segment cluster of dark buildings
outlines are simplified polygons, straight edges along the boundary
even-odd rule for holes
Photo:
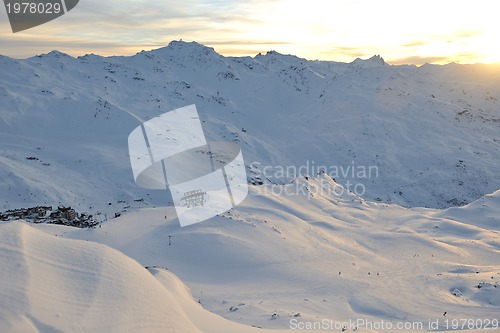
[[[25,220],[29,222],[40,223],[44,223],[64,225],[82,228],[96,227],[99,224],[92,215],[88,215],[84,213],[80,214],[70,207],[59,206],[54,210],[52,206],[36,206],[36,207],[8,210],[4,212],[0,212],[0,220],[4,221],[15,220]]]

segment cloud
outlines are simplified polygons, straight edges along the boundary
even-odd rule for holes
[[[389,60],[387,62],[393,65],[412,64],[417,65],[421,65],[427,63],[439,63],[452,62],[449,57],[443,56],[409,56],[407,57]]]
[[[27,57],[57,49],[75,56],[87,53],[95,53],[103,55],[131,55],[143,49],[150,49],[164,46],[172,40],[195,40],[228,55],[252,55],[272,49],[310,59],[326,59],[350,62],[356,58],[380,54],[397,62],[408,61],[412,63],[449,61],[464,59],[468,62],[479,61],[471,57],[457,57],[461,53],[478,53],[489,59],[498,59],[498,52],[486,42],[477,43],[477,39],[484,38],[485,22],[494,27],[492,21],[467,16],[471,10],[451,5],[452,0],[444,0],[435,6],[450,9],[449,15],[445,16],[435,8],[430,12],[426,6],[417,7],[413,16],[409,17],[400,3],[394,0],[384,0],[380,3],[367,0],[339,3],[323,0],[307,3],[295,0],[187,0],[180,2],[156,0],[88,0],[80,2],[78,6],[68,14],[41,26],[12,35],[5,11],[0,10],[0,53],[16,57]],[[396,12],[389,15],[386,9],[390,4]],[[481,53],[477,45],[488,49]],[[493,16],[490,10],[486,15]]]
[[[269,45],[292,44],[291,42],[267,40],[219,40],[207,39],[208,43],[212,45]]]
[[[455,39],[460,39],[473,38],[478,36],[482,34],[484,32],[480,29],[476,29],[474,30],[464,30],[455,32],[451,37]]]
[[[405,47],[416,47],[425,45],[429,43],[429,40],[425,41],[426,40],[414,40],[416,41],[411,41],[403,44],[400,46]]]
[[[242,1],[219,1],[211,3],[200,0],[185,0],[180,6],[178,3],[159,1],[131,0],[121,2],[89,0],[81,2],[73,11],[49,23],[22,33],[12,34],[8,25],[6,14],[0,32],[0,53],[16,57],[27,57],[54,49],[65,50],[74,56],[83,51],[105,54],[123,54],[124,49],[128,55],[136,52],[145,46],[158,47],[166,45],[170,40],[182,38],[201,41],[205,40],[207,35],[214,35],[221,39],[225,36],[234,37],[242,26],[258,25],[262,23],[256,15],[248,15],[250,11],[242,4],[249,3]]]

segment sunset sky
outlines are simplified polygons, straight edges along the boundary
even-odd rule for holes
[[[0,9],[0,54],[21,58],[49,52],[54,49],[76,56],[91,53],[103,55],[131,55],[143,50],[150,50],[167,45],[172,40],[196,41],[215,48],[217,52],[227,56],[254,55],[272,50],[311,59],[351,62],[358,57],[365,58],[378,53],[390,64],[412,64],[457,62],[462,63],[483,63],[500,62],[500,19],[500,2],[493,0],[460,1],[440,0],[399,1],[395,0],[311,0],[307,1],[285,0],[202,0],[167,1],[123,0],[80,0],[78,6],[62,17],[40,26],[13,34],[9,25],[5,8]]]

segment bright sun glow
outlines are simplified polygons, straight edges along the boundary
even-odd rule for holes
[[[500,8],[499,3],[488,1],[476,1],[473,8],[456,1],[419,1],[410,6],[406,3],[394,0],[376,1],[334,1],[322,0],[310,1],[306,4],[302,1],[288,1],[284,0],[263,5],[264,11],[254,14],[260,16],[264,23],[253,31],[253,38],[260,40],[267,39],[283,41],[281,49],[291,53],[295,52],[307,58],[341,58],[348,61],[354,57],[380,54],[394,62],[423,62],[427,61],[440,63],[453,61],[460,62],[493,62],[500,61],[499,44],[493,41],[500,31],[500,22],[495,18]]]
[[[282,53],[288,53],[311,59],[351,61],[357,57],[368,57],[374,54],[381,54],[389,63],[449,63],[500,62],[500,46],[496,41],[500,32],[500,21],[496,17],[500,11],[500,2],[485,0],[477,0],[473,3],[448,0],[423,0],[412,2],[392,0],[354,0],[350,1],[316,0],[305,1],[289,0],[266,1],[262,0],[192,0],[174,3],[151,2],[143,0],[126,0],[115,6],[116,2],[89,0],[81,3],[70,15],[25,32],[14,34],[10,31],[5,13],[1,11],[0,42],[3,46],[0,53],[13,56],[28,56],[56,49],[75,55],[92,52],[105,55],[116,54],[132,54],[141,50],[160,47],[174,39],[194,40],[214,48],[224,55],[252,55],[274,49]]]

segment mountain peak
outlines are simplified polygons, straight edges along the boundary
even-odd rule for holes
[[[378,63],[384,65],[386,64],[383,58],[379,55],[374,55],[367,60],[367,61],[375,63]]]
[[[274,50],[271,50],[267,52],[266,55],[267,56],[282,56],[284,55]]]
[[[148,54],[152,53],[161,56],[171,56],[175,55],[175,57],[182,56],[186,56],[199,58],[201,56],[220,56],[213,47],[208,47],[195,41],[191,42],[187,42],[180,40],[175,40],[170,42],[167,46],[156,49],[149,51],[142,51],[137,54]]]
[[[255,59],[259,60],[259,59],[265,62],[274,62],[276,61],[281,62],[283,61],[290,64],[297,64],[297,65],[304,62],[305,60],[294,55],[288,54],[283,54],[274,50],[270,50],[272,51],[268,51],[265,55],[259,54],[255,56]]]
[[[351,64],[355,65],[359,65],[365,67],[374,67],[388,65],[380,55],[374,55],[368,59],[366,59],[356,58]]]
[[[212,53],[216,53],[215,49],[211,47],[208,47],[204,45],[194,41],[190,42],[186,42],[181,40],[178,41],[176,40],[170,42],[166,48],[172,50],[185,50],[190,53],[197,52]]]
[[[52,50],[51,52],[44,54],[37,55],[36,57],[40,58],[43,57],[55,57],[55,58],[70,57],[71,59],[71,56],[65,53],[61,52],[57,50]]]

